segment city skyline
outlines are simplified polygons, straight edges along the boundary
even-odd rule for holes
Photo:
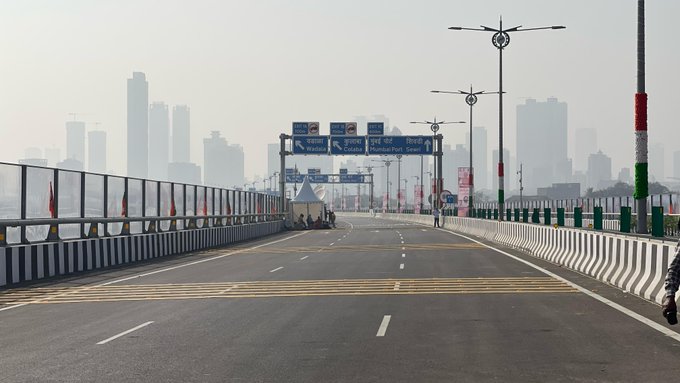
[[[22,41],[6,41],[5,52],[14,59],[0,63],[0,71],[6,79],[0,97],[5,106],[0,113],[0,128],[4,134],[21,125],[15,147],[2,154],[2,160],[15,161],[26,146],[49,147],[53,131],[73,112],[89,113],[85,121],[100,121],[112,148],[126,146],[125,84],[120,82],[133,71],[143,71],[153,86],[149,90],[149,100],[163,100],[169,105],[191,105],[194,128],[190,161],[199,164],[202,157],[201,139],[218,128],[227,140],[243,144],[246,155],[246,173],[262,175],[266,172],[266,147],[295,120],[345,121],[356,115],[386,114],[406,135],[424,132],[407,121],[437,116],[452,120],[467,120],[467,105],[462,101],[429,94],[431,88],[464,88],[474,83],[476,89],[497,89],[497,52],[484,35],[459,33],[447,30],[450,25],[493,25],[502,13],[505,23],[529,26],[552,24],[568,25],[565,31],[516,35],[505,53],[506,144],[511,150],[516,146],[514,106],[527,97],[542,99],[554,97],[570,103],[569,147],[576,128],[597,128],[600,138],[617,136],[618,140],[602,140],[600,149],[611,156],[614,169],[633,166],[633,95],[635,91],[635,5],[616,0],[543,2],[539,1],[470,3],[466,1],[435,1],[419,4],[396,0],[387,4],[350,1],[339,3],[303,1],[291,4],[272,2],[199,2],[187,8],[185,1],[168,1],[161,11],[150,1],[116,4],[74,1],[32,6],[33,1],[3,3],[0,7],[0,24],[4,35],[22,34]],[[650,142],[679,142],[680,130],[674,128],[674,91],[680,79],[664,76],[680,65],[680,53],[665,46],[665,36],[673,35],[673,15],[680,11],[680,3],[664,2],[647,4],[647,49]],[[497,142],[498,105],[494,96],[481,99],[475,107],[475,125],[487,127],[489,143]],[[111,149],[109,161],[113,173],[125,174],[126,159]],[[446,144],[463,144],[464,132],[444,131]],[[434,48],[441,54],[436,61],[425,59]],[[666,164],[671,163],[671,149],[666,149]],[[74,72],[73,62],[87,63]],[[590,88],[607,89],[608,93],[590,92]],[[121,31],[114,26],[123,23],[129,26]],[[42,112],[33,114],[25,105]],[[162,17],[147,17],[160,11]],[[236,38],[246,32],[248,39]],[[45,51],[52,57],[44,61]]]

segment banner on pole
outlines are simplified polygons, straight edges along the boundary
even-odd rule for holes
[[[468,215],[468,206],[470,195],[470,167],[459,167],[458,170],[458,216],[463,216],[463,217]]]

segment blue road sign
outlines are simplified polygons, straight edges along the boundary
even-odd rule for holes
[[[308,170],[307,174],[312,175],[316,174],[320,174],[321,172],[320,168],[308,168]]]
[[[311,135],[295,136],[295,134],[292,138],[293,145],[292,146],[292,154],[328,154],[329,136],[309,136]]]
[[[348,173],[348,169],[346,168],[340,168],[339,170],[339,174],[346,174]]]
[[[285,179],[287,184],[288,183],[302,183],[304,180],[304,175],[296,174],[298,175],[292,174],[286,174]]]
[[[384,123],[382,122],[369,122],[368,121],[367,126],[368,135],[384,135]]]
[[[447,195],[446,198],[446,203],[449,204],[453,204],[457,201],[455,201],[455,196],[453,195]]]
[[[357,174],[341,174],[339,177],[339,182],[342,183],[363,183],[364,181],[363,175]]]
[[[319,122],[292,122],[293,130],[293,135],[319,135]]]
[[[316,175],[308,175],[308,176],[310,183],[328,183],[328,175],[314,174]]]
[[[357,122],[330,122],[330,135],[350,135],[354,136],[357,135]]]
[[[394,155],[398,154],[407,155],[428,155],[433,153],[433,138],[430,136],[372,136],[368,138],[368,155]]]
[[[332,136],[331,139],[330,153],[334,155],[366,155],[366,137],[362,136]]]
[[[285,171],[286,175],[291,174],[291,175],[296,173],[296,169],[294,168],[286,168]]]

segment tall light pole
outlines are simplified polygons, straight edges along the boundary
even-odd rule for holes
[[[405,199],[404,204],[404,209],[406,209],[408,205],[408,201],[407,196],[408,196],[407,187],[408,180],[406,177],[404,180],[403,178],[404,184],[404,195]]]
[[[455,91],[446,91],[432,90],[431,93],[438,93],[459,94],[466,95],[465,100],[469,107],[469,177],[468,182],[469,186],[468,209],[468,215],[471,215],[474,205],[473,201],[474,191],[474,181],[473,158],[473,122],[472,124],[473,116],[473,106],[477,103],[478,95],[487,94],[497,94],[500,92],[490,92],[482,91],[474,92],[471,84],[469,93],[461,90]]]
[[[397,174],[398,181],[397,186],[397,212],[401,214],[401,161],[402,155],[398,154],[396,155],[398,167]]]
[[[435,116],[434,121],[411,121],[412,124],[425,124],[430,125],[430,128],[433,133],[433,142],[437,142],[436,148],[433,152],[435,159],[434,171],[435,187],[432,205],[433,208],[438,208],[440,203],[439,198],[443,187],[442,176],[442,162],[441,158],[443,154],[442,136],[437,134],[440,128],[440,125],[447,124],[456,124],[465,123],[465,121],[457,121],[453,122],[437,121]]]
[[[385,160],[372,160],[376,162],[381,162],[385,164],[386,170],[386,181],[387,193],[386,197],[387,197],[386,209],[389,213],[390,190],[389,171],[390,166],[393,161],[394,160],[387,159]]]
[[[423,199],[422,184],[422,180],[421,176],[414,176],[411,177],[416,178],[416,185],[420,184],[420,189],[419,194],[420,192],[419,199],[419,212],[423,210]],[[416,202],[415,193],[414,194],[414,211]],[[422,176],[422,166],[421,168],[421,174]],[[421,162],[422,160],[422,155],[421,157]],[[415,190],[415,185],[414,188]]]
[[[500,17],[498,29],[481,25],[480,28],[468,28],[456,26],[447,28],[451,30],[465,30],[476,31],[493,32],[492,42],[499,52],[499,144],[498,182],[499,186],[498,195],[499,216],[498,214],[499,221],[502,221],[504,216],[504,175],[503,152],[503,82],[502,57],[503,49],[509,45],[510,41],[509,33],[515,32],[550,29],[563,29],[567,27],[563,26],[553,26],[529,28],[522,28],[522,26],[517,26],[503,30],[502,21]]]
[[[648,174],[648,147],[647,116],[647,95],[645,91],[645,23],[644,0],[638,0],[637,27],[637,92],[635,95],[635,180],[634,197],[637,207],[637,231],[641,234],[648,234],[647,219]]]
[[[432,184],[433,172],[428,170],[426,173],[429,175],[429,180],[430,192],[429,194],[431,202],[430,200],[430,208],[432,208],[433,204],[432,205],[433,200],[432,191]]]

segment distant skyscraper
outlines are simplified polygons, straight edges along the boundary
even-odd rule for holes
[[[622,168],[619,173],[618,177],[618,181],[621,182],[628,183],[626,184],[631,184],[631,169],[629,168]]]
[[[133,72],[133,77],[127,80],[127,164],[128,176],[143,178],[148,178],[148,149],[149,145],[148,134],[148,83],[145,78],[145,74],[141,72]]]
[[[598,151],[598,153],[590,154],[588,161],[587,183],[586,187],[589,188],[591,187],[597,190],[605,188],[611,184],[612,176],[611,158],[602,153],[602,151]]]
[[[680,151],[675,151],[673,154],[673,177],[677,178],[676,181],[680,181]]]
[[[558,102],[557,98],[548,98],[546,102],[538,102],[533,99],[527,99],[525,105],[517,105],[517,162],[523,163],[524,179],[524,186],[527,194],[534,194],[537,187],[549,186],[555,181],[556,167],[567,159],[567,104],[563,102]]]
[[[279,153],[280,149],[280,144],[276,143],[272,144],[267,144],[267,156],[268,164],[267,169],[268,175],[272,175],[275,172],[279,172],[280,168],[280,157]]]
[[[596,153],[598,149],[597,134],[596,129],[586,128],[576,129],[574,136],[574,149],[573,166],[575,170],[587,171],[588,166],[588,159],[591,154]]]
[[[656,143],[649,146],[648,157],[649,165],[649,171],[650,179],[657,182],[665,182],[665,154],[664,145],[661,143]]]
[[[173,162],[177,162],[190,163],[190,110],[188,106],[184,105],[178,105],[173,108],[172,119],[172,156]]]
[[[150,106],[149,117],[149,146],[148,150],[149,156],[149,160],[148,176],[153,179],[160,180],[168,180],[169,150],[169,119],[168,108],[166,104],[162,102],[155,102]]]
[[[175,162],[168,164],[168,179],[173,182],[185,183],[190,184],[201,184],[201,167],[193,163],[183,162]]]
[[[45,148],[44,152],[44,156],[47,160],[48,162],[48,166],[52,167],[56,167],[57,163],[61,161],[60,153],[60,149],[55,147],[50,147],[52,148]]]
[[[67,154],[65,158],[76,160],[83,164],[85,160],[85,123],[78,121],[70,121],[66,123],[67,138],[66,149]]]
[[[488,181],[491,177],[492,169],[488,165],[488,154],[487,131],[484,127],[473,127],[473,152],[474,182],[475,189],[479,190],[488,188]],[[466,143],[469,143],[469,131],[466,135]]]
[[[244,182],[244,157],[243,148],[239,145],[229,145],[224,137],[220,137],[220,132],[213,131],[210,138],[204,139],[204,185],[225,187],[242,186]]]
[[[513,157],[511,157],[508,149],[504,149],[503,151],[505,178],[505,187],[506,193],[505,197],[508,199],[509,195],[507,191],[515,189],[516,187],[512,182],[512,178],[509,176],[513,175],[514,170]],[[492,175],[492,195],[495,196],[494,200],[498,198],[496,193],[498,189],[498,175],[497,166],[495,166]],[[498,164],[498,149],[492,151],[492,164]],[[526,173],[525,174],[523,182],[525,186],[526,184]],[[526,167],[525,165],[522,171],[526,172]],[[526,186],[525,187],[525,194],[529,194],[526,190]]]
[[[101,173],[105,173],[107,169],[107,151],[106,140],[107,136],[105,131],[90,131],[88,134],[88,169],[90,172]]]
[[[36,159],[43,158],[43,153],[41,149],[34,147],[30,147],[25,149],[24,156],[25,159]]]

